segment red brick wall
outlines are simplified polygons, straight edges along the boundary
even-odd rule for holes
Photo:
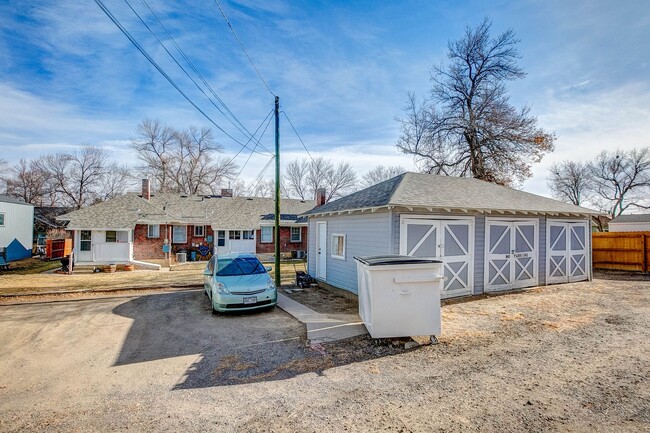
[[[307,251],[307,232],[308,228],[306,226],[301,228],[301,242],[290,242],[290,227],[280,227],[280,249],[283,254],[291,251],[298,250]],[[263,254],[274,254],[274,243],[261,243],[261,229],[256,230],[256,252]]]
[[[166,258],[163,251],[164,239],[170,236],[169,234],[170,226],[162,224],[160,226],[160,234],[159,238],[147,238],[148,226],[145,224],[139,224],[135,226],[134,235],[134,243],[133,247],[135,260],[158,259],[162,259]],[[178,243],[173,244],[172,253],[182,250],[189,250],[194,249],[191,244],[203,244],[212,247],[213,243],[208,243],[203,240],[210,236],[214,236],[211,227],[209,225],[205,226],[204,237],[194,237],[194,226],[187,226],[187,242],[182,244]]]
[[[134,236],[133,251],[135,260],[158,259],[165,259],[165,254],[163,248],[164,240],[169,229],[168,229],[166,225],[160,225],[160,234],[159,238],[148,238],[148,225],[144,224],[137,224],[134,230]]]

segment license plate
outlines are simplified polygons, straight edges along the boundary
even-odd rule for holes
[[[247,305],[249,304],[253,304],[257,303],[257,297],[255,296],[251,296],[253,297],[243,297],[243,304]]]

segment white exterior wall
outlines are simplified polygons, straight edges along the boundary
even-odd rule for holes
[[[81,241],[80,230],[75,230],[74,236],[75,240],[74,246],[75,256],[75,262],[79,262],[84,263],[88,262],[104,264],[119,263],[127,263],[133,260],[133,247],[131,230],[116,230],[117,234],[117,242],[106,242],[106,230],[91,230],[91,251],[81,251],[80,246]]]
[[[2,202],[0,202],[0,213],[5,213],[5,225],[0,227],[0,247],[7,247],[15,238],[19,241],[25,249],[31,250],[33,241],[34,206],[30,205]]]
[[[650,222],[609,222],[609,232],[629,232],[646,231],[650,231]]]

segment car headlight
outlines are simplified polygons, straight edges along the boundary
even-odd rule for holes
[[[273,280],[269,279],[267,283],[266,290],[272,290],[276,288],[275,284]]]
[[[225,285],[226,284],[224,284],[220,282],[216,282],[216,286],[215,287],[217,292],[223,294],[230,294]]]

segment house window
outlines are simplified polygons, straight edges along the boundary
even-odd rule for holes
[[[174,225],[173,228],[173,235],[172,239],[173,243],[186,243],[187,241],[187,230],[186,226]]]
[[[107,243],[113,243],[117,242],[117,231],[106,231],[106,235],[105,240]]]
[[[160,236],[160,225],[148,225],[148,230],[147,237],[150,238],[159,238]]]
[[[335,258],[345,260],[345,246],[346,238],[345,234],[332,234],[331,254],[332,258]]]
[[[254,230],[244,230],[242,233],[242,238],[251,240],[255,238],[254,235]]]
[[[204,237],[205,235],[205,226],[194,226],[194,237]]]
[[[0,226],[5,226],[5,213],[0,213]]]
[[[233,230],[229,231],[229,239],[232,240],[240,240],[241,238],[241,231],[239,230]]]
[[[290,242],[294,242],[298,243],[301,242],[301,227],[291,227]]]
[[[80,233],[80,251],[91,251],[91,231],[89,230],[81,230]]]
[[[225,231],[223,230],[219,230],[217,233],[217,245],[218,247],[222,247],[225,246]]]
[[[261,228],[261,238],[260,242],[263,243],[272,243],[273,241],[273,227],[271,226],[264,226],[262,227]]]

